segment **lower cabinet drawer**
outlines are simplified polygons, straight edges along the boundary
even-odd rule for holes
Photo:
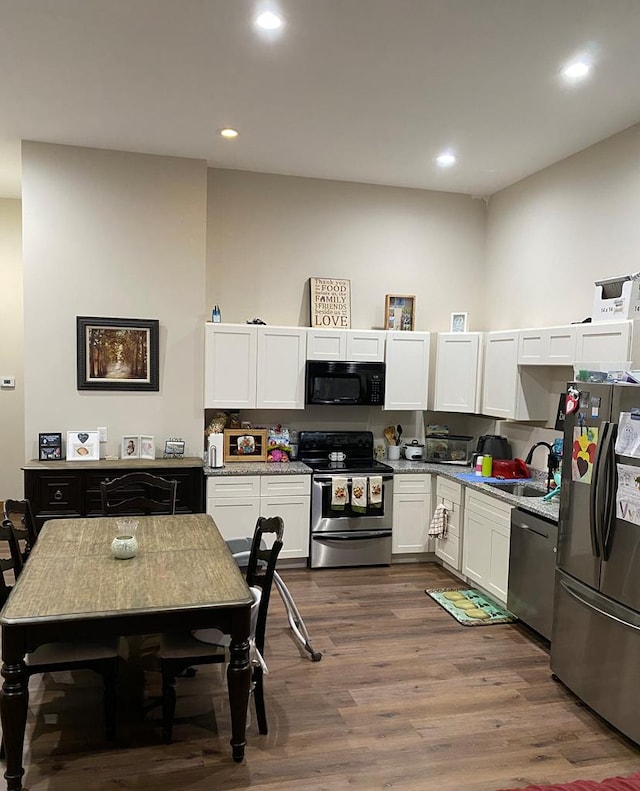
[[[49,516],[81,516],[83,507],[82,480],[81,475],[68,475],[44,474],[39,476],[36,484],[37,490],[35,498],[31,498],[37,505],[36,517],[45,518]]]

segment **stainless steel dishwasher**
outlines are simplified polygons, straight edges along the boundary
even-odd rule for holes
[[[511,517],[510,551],[507,606],[510,611],[526,624],[550,641],[552,625],[558,528],[557,524],[545,518],[514,507]]]

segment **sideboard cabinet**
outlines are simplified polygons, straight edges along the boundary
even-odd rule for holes
[[[38,528],[49,519],[57,518],[92,517],[101,515],[101,483],[134,471],[147,472],[164,478],[178,481],[176,513],[205,513],[203,461],[196,457],[179,459],[129,460],[78,462],[29,462],[23,466],[25,496],[31,503]]]

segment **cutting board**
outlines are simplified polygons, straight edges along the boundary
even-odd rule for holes
[[[507,479],[503,478],[489,477],[478,476],[473,473],[457,473],[456,478],[465,481],[479,483],[533,483],[533,478],[517,478],[515,479],[511,478]]]

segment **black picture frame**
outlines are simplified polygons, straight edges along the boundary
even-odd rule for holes
[[[62,450],[62,432],[46,432],[38,434],[38,443],[39,453],[38,457],[40,461],[57,461],[63,459]]]
[[[124,391],[159,391],[159,321],[154,319],[142,319],[76,316],[77,342],[77,390]]]

